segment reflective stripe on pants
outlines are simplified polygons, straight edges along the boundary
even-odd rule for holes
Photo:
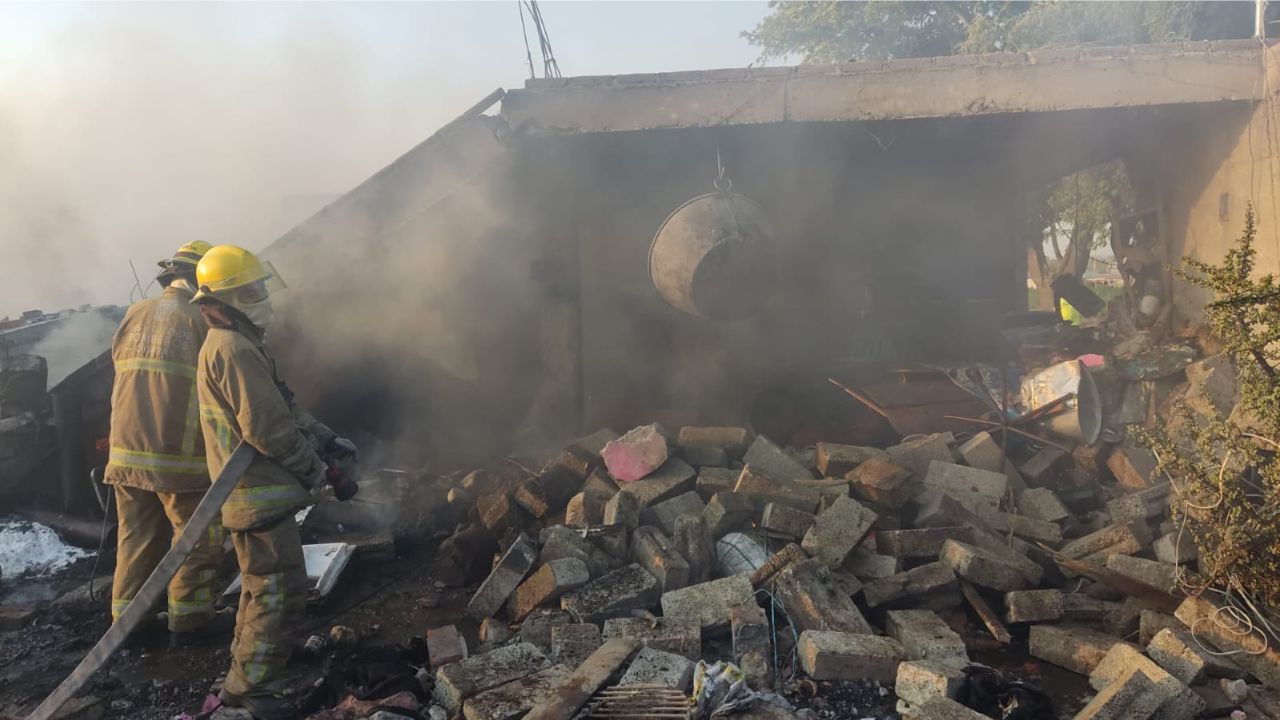
[[[242,585],[231,664],[224,686],[230,692],[241,695],[270,694],[283,690],[284,672],[299,624],[303,617],[308,585],[300,537],[294,520],[290,516],[269,527],[230,533],[241,570]]]

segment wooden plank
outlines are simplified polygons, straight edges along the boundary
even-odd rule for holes
[[[640,646],[639,640],[627,638],[615,638],[606,642],[592,654],[564,680],[555,687],[525,716],[525,720],[570,720],[607,681],[611,675],[623,665]]]
[[[965,598],[982,620],[995,639],[1005,646],[1011,642],[1011,635],[998,616],[988,604],[968,581],[960,579],[960,585]]]

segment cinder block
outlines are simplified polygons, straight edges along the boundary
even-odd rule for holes
[[[1271,690],[1280,689],[1280,650],[1273,645],[1265,646],[1258,642],[1255,634],[1249,636],[1242,648],[1240,637],[1234,634],[1233,629],[1219,626],[1216,620],[1220,619],[1221,607],[1202,597],[1184,599],[1174,614],[1185,626],[1196,629],[1199,636],[1225,652],[1244,651],[1233,654],[1232,659],[1245,670],[1251,673]]]
[[[764,657],[770,657],[771,643],[771,627],[763,609],[755,603],[749,603],[731,608],[730,615],[731,636],[733,645],[733,655],[735,662],[746,653],[754,652]]]
[[[957,575],[977,585],[1006,592],[1023,589],[1029,580],[1021,568],[987,549],[950,540],[944,544],[940,557]]]
[[[515,501],[535,518],[544,518],[564,508],[572,496],[579,492],[582,486],[582,479],[563,466],[556,464],[541,472],[538,477],[529,479],[520,485],[515,494]]]
[[[742,427],[685,426],[679,431],[677,443],[682,450],[691,446],[716,448],[722,450],[729,461],[736,461],[742,458],[752,440],[752,432]]]
[[[1155,610],[1145,609],[1140,611],[1140,645],[1148,646],[1161,629],[1169,628],[1179,630],[1184,628],[1182,622],[1172,615]]]
[[[598,623],[608,619],[628,614],[633,610],[650,608],[659,601],[660,585],[653,575],[636,563],[613,571],[562,597],[561,608],[570,613],[577,621]]]
[[[434,696],[436,702],[452,713],[461,713],[464,701],[482,692],[548,668],[550,663],[542,652],[530,644],[522,643],[501,647],[484,654],[469,657],[464,660],[441,667],[436,673]]]
[[[661,598],[663,617],[696,619],[704,633],[714,634],[729,630],[730,608],[752,601],[755,595],[750,581],[746,576],[736,575],[664,593]]]
[[[644,618],[625,617],[606,620],[603,630],[603,639],[607,641],[613,639],[628,639],[635,640],[645,646],[680,655],[694,661],[701,659],[702,653],[701,628],[699,620],[695,618],[658,617],[654,622]]]
[[[705,504],[696,492],[688,492],[644,509],[641,513],[641,524],[653,525],[669,536],[675,534],[675,520],[684,515],[700,515],[705,508]]]
[[[602,644],[601,628],[597,625],[589,623],[575,623],[567,625],[558,625],[551,628],[551,658],[553,662],[575,669]]]
[[[1089,561],[1104,565],[1108,557],[1119,554],[1131,554],[1141,551],[1150,540],[1149,529],[1141,522],[1131,522],[1108,526],[1090,534],[1067,543],[1060,550],[1061,554],[1072,559]]]
[[[1107,503],[1107,510],[1113,523],[1120,523],[1159,517],[1169,512],[1169,500],[1170,484],[1166,482],[1141,490],[1129,493]]]
[[[703,516],[708,532],[713,539],[718,539],[728,533],[740,530],[749,525],[755,513],[755,506],[749,496],[732,492],[720,492],[712,496],[703,512]]]
[[[1159,696],[1158,707],[1154,717],[1160,720],[1193,720],[1203,708],[1203,701],[1183,683],[1148,658],[1136,647],[1127,643],[1114,645],[1090,674],[1090,684],[1097,690],[1101,690],[1124,676],[1126,672],[1135,668],[1147,675],[1155,685],[1153,693]]]
[[[923,486],[947,493],[973,493],[990,499],[993,509],[998,507],[1000,502],[1008,492],[1008,477],[1001,473],[946,462],[932,461],[923,479]]]
[[[806,630],[800,636],[797,651],[802,669],[814,680],[872,680],[884,683],[892,683],[896,678],[898,665],[907,659],[905,650],[899,642],[891,638],[865,634],[854,634],[834,631]]]
[[[794,541],[800,541],[814,524],[815,516],[787,506],[774,503],[765,505],[761,521],[761,527],[770,534]]]
[[[552,633],[556,627],[565,626],[573,623],[573,618],[569,613],[562,610],[541,608],[535,611],[528,616],[520,626],[517,635],[518,641],[535,646],[544,654],[551,653]]]
[[[1067,459],[1069,455],[1058,448],[1047,446],[1018,468],[1029,487],[1048,487],[1056,484],[1056,476],[1057,470]]]
[[[1160,562],[1172,564],[1187,564],[1198,559],[1198,549],[1190,532],[1179,532],[1175,531],[1158,538],[1153,544],[1152,548],[1156,557]]]
[[[852,491],[860,498],[883,505],[891,509],[899,509],[912,497],[913,489],[911,481],[913,474],[911,470],[897,465],[886,459],[870,458],[845,476],[852,482]]]
[[[545,669],[508,682],[480,693],[464,702],[463,713],[465,720],[508,720],[521,717],[526,713],[543,697],[551,692],[568,677],[571,669],[563,665],[554,665]]]
[[[919,705],[934,697],[954,699],[964,681],[965,675],[963,668],[955,665],[927,660],[909,660],[900,664],[897,670],[895,685],[895,694],[901,699],[913,704]]]
[[[1049,589],[1047,590],[1030,590],[1009,592],[1004,597],[1006,622],[1012,623],[1056,621],[1063,618],[1064,612],[1063,594],[1060,590]]]
[[[1015,536],[1033,541],[1056,545],[1062,541],[1062,530],[1057,524],[1033,518],[980,507],[977,514],[987,525],[991,530],[1002,534],[1011,533]]]
[[[918,705],[913,705],[904,709],[901,715],[904,720],[979,720],[986,716],[971,709],[954,700],[941,697],[932,697]]]
[[[757,436],[743,457],[744,463],[758,473],[780,481],[785,481],[801,478],[810,478],[814,476],[809,469],[763,435]]]
[[[705,521],[701,515],[687,516],[677,518],[673,542],[677,550],[689,565],[689,584],[696,584],[708,581],[715,563],[715,559],[712,539],[707,531]]]
[[[489,576],[479,588],[468,604],[468,613],[478,620],[494,616],[533,566],[538,557],[538,548],[529,537],[521,533],[508,549]]]
[[[558,599],[562,595],[586,584],[590,579],[590,573],[584,561],[572,558],[552,560],[543,565],[516,588],[509,603],[509,611],[512,619],[517,622],[521,621],[537,608]]]
[[[603,525],[620,525],[633,530],[639,525],[642,506],[639,498],[627,489],[623,489],[616,493],[606,502],[603,512]]]
[[[1131,443],[1125,443],[1116,449],[1107,460],[1106,464],[1120,485],[1132,489],[1140,490],[1150,486],[1156,465],[1155,457],[1149,450]]]
[[[855,548],[870,530],[878,516],[851,498],[839,497],[832,505],[817,516],[812,527],[805,535],[801,545],[805,551],[824,562],[831,568],[837,568],[843,565]]]
[[[863,463],[871,459],[889,460],[889,453],[879,448],[848,445],[820,442],[815,446],[815,453],[818,471],[823,477],[843,477]]]
[[[949,609],[959,604],[960,600],[958,583],[955,574],[946,563],[935,562],[920,566],[894,576],[870,582],[863,589],[863,596],[869,608],[886,607],[912,607],[940,611]]]
[[[901,572],[901,565],[898,559],[889,555],[883,555],[866,550],[863,542],[850,556],[842,568],[865,582],[890,577]]]
[[[1063,625],[1031,625],[1029,639],[1029,650],[1031,655],[1082,675],[1089,675],[1098,665],[1112,648],[1124,642],[1113,636],[1085,628]]]
[[[576,440],[561,451],[560,464],[569,469],[580,479],[585,479],[597,468],[602,464],[601,454],[604,448],[609,442],[618,438],[618,434],[610,429],[601,429],[590,435]]]
[[[1177,586],[1177,575],[1179,568],[1175,565],[1123,555],[1113,555],[1106,560],[1106,568],[1139,581],[1163,591],[1168,592]]]
[[[668,538],[655,528],[643,526],[636,529],[632,537],[632,560],[650,573],[658,582],[663,592],[667,592],[687,586],[689,582],[690,568],[687,562]]]
[[[927,610],[899,610],[886,612],[885,630],[887,635],[899,641],[906,651],[910,660],[930,660],[963,668],[968,665],[969,660],[963,639],[934,613]]]
[[[774,584],[774,595],[786,611],[792,625],[799,630],[836,630],[841,632],[870,634],[874,632],[849,596],[837,590],[829,569],[816,558],[789,565],[778,574]]]
[[[1154,662],[1186,685],[1198,684],[1209,677],[1236,679],[1244,678],[1247,674],[1227,656],[1212,654],[1201,647],[1201,643],[1188,630],[1164,628],[1155,635],[1148,646],[1147,653]]]
[[[920,437],[886,449],[893,464],[909,469],[918,477],[923,477],[927,472],[932,461],[950,462],[956,461],[950,445],[956,441],[951,433],[947,432]]]
[[[733,492],[750,497],[758,513],[763,511],[764,506],[769,503],[783,504],[804,512],[815,513],[822,495],[817,490],[774,478],[757,472],[753,466],[749,464],[742,470]]]
[[[1121,603],[1096,599],[1083,593],[1063,593],[1063,619],[1068,622],[1089,623],[1102,623],[1107,616],[1121,608]]]
[[[1147,676],[1136,668],[1130,668],[1126,673],[1101,691],[1076,715],[1076,720],[1144,720],[1154,714],[1159,705],[1154,694],[1155,685]]]
[[[636,496],[642,507],[648,507],[659,502],[672,498],[694,489],[694,482],[697,473],[693,468],[681,459],[673,457],[647,477],[637,481],[620,483],[620,487]]]
[[[945,542],[952,539],[964,542],[973,542],[972,529],[968,527],[952,526],[877,532],[876,539],[878,552],[891,556],[901,561],[906,560],[933,558],[938,557]]]
[[[688,692],[692,677],[693,663],[688,659],[680,655],[664,652],[651,647],[643,647],[620,680],[620,685],[658,685]]]
[[[740,471],[729,468],[713,467],[706,466],[699,469],[695,484],[695,490],[704,501],[709,502],[716,493],[723,492],[731,492],[736,484]]]
[[[1023,492],[1018,499],[1018,511],[1027,516],[1049,522],[1055,523],[1070,517],[1071,513],[1053,491],[1047,488],[1032,488]]]

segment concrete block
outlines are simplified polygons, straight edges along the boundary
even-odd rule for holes
[[[679,458],[671,458],[650,475],[640,480],[620,483],[620,488],[633,494],[639,499],[642,507],[647,507],[692,490],[697,472],[689,465]]]
[[[1006,592],[1023,589],[1029,581],[1023,569],[1004,558],[987,549],[948,539],[943,547],[940,556],[941,561],[947,564],[957,575],[977,585]]]
[[[542,608],[535,611],[528,616],[520,626],[517,636],[520,642],[536,646],[544,655],[551,652],[552,633],[556,627],[571,625],[573,621],[572,615],[562,610]]]
[[[921,437],[900,444],[887,449],[890,461],[913,472],[918,477],[923,477],[927,472],[931,463],[937,461],[950,463],[956,461],[950,446],[955,440],[951,432],[946,432]]]
[[[1172,564],[1185,564],[1198,560],[1198,549],[1190,532],[1179,532],[1175,531],[1162,536],[1153,543],[1152,548],[1156,557],[1160,562]]]
[[[1081,675],[1089,675],[1113,647],[1124,642],[1113,636],[1078,626],[1041,624],[1031,626],[1029,637],[1029,651],[1032,656],[1059,666]]]
[[[709,502],[714,495],[720,492],[731,492],[736,484],[740,471],[729,468],[713,467],[701,467],[698,472],[695,483],[695,490],[704,501]]]
[[[710,580],[715,561],[713,543],[702,515],[686,516],[676,519],[673,542],[680,555],[684,557],[689,567],[689,584],[697,584]]]
[[[730,461],[741,460],[752,440],[752,433],[747,429],[738,427],[686,426],[679,430],[677,444],[683,450],[692,446],[713,448],[722,450]]]
[[[491,646],[495,646],[503,643],[511,637],[511,633],[510,628],[507,623],[493,618],[487,618],[480,623],[478,634],[480,641]]]
[[[836,589],[829,569],[816,558],[790,565],[777,574],[773,589],[774,595],[786,611],[793,626],[799,630],[831,630],[849,633],[861,633],[870,634],[874,632],[850,597]]]
[[[594,493],[581,492],[571,498],[566,506],[564,524],[569,526],[580,527],[603,524],[604,507],[610,497]]]
[[[814,523],[815,516],[781,504],[771,503],[764,506],[760,527],[772,535],[791,541],[798,541],[807,533]]]
[[[1062,619],[1065,611],[1062,591],[1054,589],[1046,590],[1029,590],[1009,592],[1004,597],[1006,622],[1012,623],[1056,621]]]
[[[936,488],[922,487],[916,494],[914,498],[918,508],[914,523],[918,528],[961,525],[966,525],[964,517],[973,516],[980,510],[995,510],[997,504],[995,499],[989,496],[971,492],[951,491],[943,491]]]
[[[1170,484],[1166,482],[1124,495],[1107,503],[1107,511],[1114,524],[1160,517],[1166,515],[1169,510],[1169,500]]]
[[[854,550],[842,568],[865,582],[890,577],[901,572],[901,564],[899,560],[891,555],[879,554],[865,549],[865,542]]]
[[[1106,568],[1139,581],[1163,591],[1168,592],[1176,586],[1177,582],[1176,576],[1179,568],[1175,565],[1123,555],[1113,555],[1106,560]]]
[[[1149,541],[1149,531],[1143,523],[1131,522],[1109,526],[1067,543],[1060,548],[1060,552],[1071,559],[1091,561],[1097,564],[1104,564],[1111,555],[1136,553],[1143,549]]]
[[[1147,647],[1147,653],[1154,662],[1186,685],[1198,684],[1209,677],[1236,679],[1244,678],[1247,674],[1227,656],[1215,655],[1202,648],[1201,643],[1186,629],[1164,628],[1155,635]]]
[[[691,491],[647,507],[641,513],[641,524],[654,525],[669,536],[674,534],[676,519],[684,515],[700,515],[705,508],[705,504],[697,493]]]
[[[756,437],[743,457],[743,462],[757,473],[781,481],[786,481],[799,478],[810,478],[814,475],[805,465],[797,461],[788,453],[761,434]]]
[[[1102,623],[1107,616],[1121,609],[1121,603],[1117,602],[1100,600],[1081,593],[1063,593],[1063,619],[1069,622],[1092,623]]]
[[[579,532],[572,528],[562,525],[553,525],[543,529],[539,537],[541,548],[539,556],[539,564],[545,564],[554,560],[575,559],[585,563],[592,577],[597,577],[616,567],[618,561],[613,557],[608,555]],[[597,535],[593,539],[601,537]]]
[[[952,539],[964,542],[973,542],[972,528],[959,526],[951,526],[876,532],[877,551],[901,561],[919,559],[926,559],[938,557],[945,542]]]
[[[1158,708],[1154,716],[1159,720],[1193,720],[1203,708],[1203,701],[1187,686],[1144,655],[1141,650],[1128,643],[1114,645],[1090,674],[1090,684],[1097,690],[1101,690],[1125,676],[1127,672],[1135,668],[1145,674],[1156,685],[1151,694],[1157,697],[1153,700]]]
[[[870,458],[845,476],[851,481],[852,492],[862,499],[880,504],[891,509],[900,509],[912,496],[914,489],[911,481],[913,474],[911,470],[897,465],[886,459]]]
[[[671,541],[657,529],[643,525],[632,534],[632,560],[650,573],[658,582],[663,593],[687,586],[689,582],[690,567]]]
[[[1005,457],[999,444],[989,432],[983,431],[976,433],[958,447],[959,454],[969,466],[996,473],[1005,474]]]
[[[680,655],[664,652],[651,647],[643,647],[622,677],[619,684],[623,686],[634,685],[657,685],[677,689],[687,693],[690,689],[694,664],[688,659]]]
[[[652,474],[668,460],[670,452],[666,434],[656,425],[652,424],[635,428],[624,435],[607,443],[602,451],[603,461],[611,477],[622,483],[637,481]]]
[[[743,469],[734,488],[735,493],[747,496],[752,500],[757,513],[762,513],[765,505],[771,503],[783,504],[804,512],[814,513],[817,509],[821,496],[817,490],[786,481],[774,479],[755,470],[753,466],[747,465]]]
[[[467,646],[464,638],[454,625],[428,629],[426,636],[427,646],[430,666],[433,670],[437,670],[445,665],[463,660],[468,656]]]
[[[551,664],[539,649],[527,643],[519,643],[498,648],[482,655],[472,656],[464,660],[441,667],[436,673],[436,682],[433,694],[435,701],[451,713],[458,713],[462,711],[464,701],[482,692],[548,668]]]
[[[1015,536],[1038,542],[1056,545],[1062,541],[1062,530],[1057,524],[1025,516],[979,507],[977,514],[990,529],[1001,534],[1006,534],[1012,532]]]
[[[482,524],[495,534],[500,534],[509,528],[518,528],[524,526],[524,519],[527,515],[514,500],[510,493],[501,492],[482,496],[477,500],[476,507]]]
[[[1159,632],[1166,628],[1180,630],[1184,628],[1182,622],[1172,615],[1151,609],[1140,610],[1140,626],[1139,641],[1142,646],[1148,646]]]
[[[964,681],[965,675],[963,668],[955,665],[927,660],[908,660],[898,666],[894,687],[897,697],[910,703],[919,705],[934,697],[954,699]]]
[[[708,532],[713,539],[718,539],[728,533],[743,529],[749,525],[755,513],[754,503],[749,496],[732,492],[721,492],[713,495],[703,511],[703,516]]]
[[[555,663],[575,668],[603,644],[601,629],[598,625],[589,623],[573,623],[573,624],[553,626],[551,630],[551,643],[550,658]]]
[[[817,516],[812,527],[805,535],[801,545],[805,551],[821,560],[833,569],[841,567],[870,530],[878,516],[873,512],[849,497],[839,497],[832,505]]]
[[[627,489],[622,489],[611,497],[606,503],[603,512],[603,525],[619,525],[633,530],[639,525],[642,506],[639,498]]]
[[[677,455],[691,466],[700,469],[706,467],[728,467],[731,461],[726,451],[722,448],[697,445],[680,446],[677,450]]]
[[[985,716],[954,700],[941,697],[933,697],[920,704],[905,708],[901,715],[904,720],[979,720]]]
[[[911,607],[942,611],[958,605],[960,601],[959,588],[956,575],[946,563],[935,562],[919,566],[894,576],[870,582],[863,588],[863,596],[868,607]]]
[[[479,620],[495,615],[532,567],[538,556],[538,548],[528,536],[522,532],[508,549],[469,602],[467,609],[470,615]]]
[[[802,669],[814,680],[872,680],[883,683],[892,683],[896,678],[898,665],[907,659],[905,650],[899,642],[891,638],[872,635],[818,630],[806,630],[801,633],[796,649]]]
[[[650,608],[657,603],[660,595],[659,581],[639,564],[631,564],[613,571],[561,597],[561,608],[568,612],[579,622],[599,623],[610,618],[626,615],[632,611]]]
[[[571,470],[580,479],[585,480],[602,462],[602,453],[605,446],[610,442],[618,438],[617,433],[606,428],[576,440],[561,451],[560,464]]]
[[[770,653],[772,646],[771,637],[772,629],[763,609],[754,602],[730,608],[730,623],[734,662],[747,653],[757,653],[764,657],[771,657]]]
[[[886,634],[900,642],[911,660],[930,660],[963,668],[968,665],[969,660],[963,639],[933,612],[926,610],[891,610],[886,613],[885,628]]]
[[[622,639],[635,640],[643,646],[682,656],[696,662],[702,657],[701,625],[698,618],[657,617],[655,622],[645,618],[626,617],[607,620],[603,626],[603,640]]]
[[[1136,668],[1132,668],[1096,695],[1076,716],[1076,720],[1145,720],[1155,713],[1159,705],[1154,694],[1155,684],[1143,673]]]
[[[1030,459],[1018,468],[1028,486],[1033,487],[1051,487],[1056,485],[1057,471],[1070,456],[1057,448],[1047,446],[1038,452]]]
[[[521,621],[534,610],[557,599],[566,593],[585,585],[590,579],[590,573],[585,562],[574,558],[563,558],[545,563],[518,586],[512,595],[509,604],[509,613],[513,621]]]
[[[819,442],[815,447],[815,456],[818,472],[825,477],[843,477],[866,461],[874,458],[887,462],[890,455],[884,450],[877,448]]]
[[[1105,463],[1121,486],[1136,490],[1140,490],[1151,486],[1156,464],[1155,456],[1147,449],[1131,442],[1127,442],[1116,448]]]
[[[1008,478],[1002,473],[964,466],[948,462],[932,461],[922,481],[923,487],[932,488],[950,494],[960,494],[973,493],[990,499],[992,508],[997,508],[1008,492]]]
[[[1028,517],[1055,523],[1070,517],[1071,513],[1053,491],[1047,488],[1032,488],[1023,492],[1019,497],[1017,503],[1019,512]]]
[[[0,631],[8,631],[20,629],[30,624],[36,615],[35,609],[10,606],[0,606]]]
[[[754,593],[750,580],[746,576],[738,575],[695,585],[664,593],[661,598],[663,617],[696,619],[704,633],[714,634],[729,630],[730,608],[753,601]]]
[[[558,464],[551,466],[540,473],[538,477],[527,480],[519,486],[515,494],[515,501],[535,518],[544,518],[564,508],[572,496],[580,491],[583,483],[582,479],[566,468]]]
[[[1215,620],[1220,618],[1221,607],[1205,598],[1186,598],[1175,611],[1175,615],[1187,628],[1194,628],[1200,637],[1225,652],[1235,652],[1231,658],[1241,667],[1252,674],[1263,684],[1273,690],[1280,690],[1280,651],[1274,644],[1263,646],[1256,633],[1243,638],[1236,635],[1231,628],[1219,627]]]
[[[603,467],[598,467],[588,476],[582,488],[583,492],[591,494],[597,494],[606,498],[612,497],[619,489],[616,482],[611,478]]]
[[[1140,628],[1140,614],[1142,607],[1141,603],[1133,598],[1126,598],[1118,607],[1105,615],[1102,622],[1102,630],[1116,637],[1130,637],[1136,635]]]
[[[465,720],[517,720],[522,717],[543,697],[547,695],[567,678],[571,670],[567,666],[557,664],[482,692],[464,702],[463,713]]]

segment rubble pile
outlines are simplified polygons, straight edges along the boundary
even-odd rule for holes
[[[1034,685],[974,663],[975,653],[1025,646],[1032,658],[1084,676],[1095,693],[1077,718],[1185,718],[1243,706],[1246,713],[1280,707],[1280,650],[1256,647],[1207,599],[1182,597],[1178,574],[1194,571],[1195,551],[1169,519],[1169,484],[1153,477],[1150,454],[1133,444],[1119,446],[1105,462],[1116,482],[1105,490],[1097,479],[1104,461],[1086,444],[1072,452],[1031,442],[1003,444],[990,433],[917,435],[887,449],[825,443],[804,449],[785,448],[742,427],[684,427],[675,435],[653,424],[620,435],[606,429],[572,443],[538,470],[473,471],[449,496],[460,526],[443,544],[438,561],[455,587],[475,586],[466,607],[468,619],[431,630],[426,636],[430,716],[479,719],[592,717],[592,702],[618,702],[618,692],[654,712],[671,690],[685,696],[691,718],[732,707],[741,718],[901,717],[919,719],[1009,717],[1010,701],[1028,717],[1054,717],[1050,698]],[[468,643],[466,624],[479,624],[478,642]]]

